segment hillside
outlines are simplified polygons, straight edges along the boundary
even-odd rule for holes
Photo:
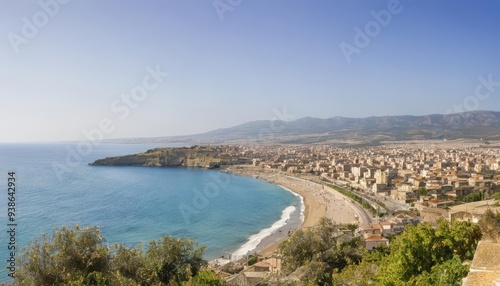
[[[351,118],[338,116],[326,119],[307,117],[292,121],[272,121],[266,120],[249,122],[229,128],[219,129],[205,133],[187,136],[126,139],[120,141],[139,143],[177,142],[192,144],[260,143],[300,144],[309,143],[322,143],[337,140],[351,140],[361,142],[375,142],[397,140],[456,139],[460,138],[469,139],[475,139],[496,140],[500,139],[500,112],[490,111],[471,111],[457,114],[438,114],[419,116],[386,116],[359,118]]]

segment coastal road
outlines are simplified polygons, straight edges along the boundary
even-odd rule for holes
[[[393,199],[389,197],[377,196],[377,198],[381,201],[388,207],[390,212],[393,213],[397,211],[403,210],[407,210],[410,208],[404,204]]]
[[[374,222],[373,221],[371,214],[367,212],[367,210],[363,208],[360,204],[354,201],[350,198],[342,194],[334,189],[327,186],[325,186],[325,187],[339,195],[343,197],[346,204],[350,207],[351,207],[358,217],[358,222],[359,220],[360,225],[370,225]]]

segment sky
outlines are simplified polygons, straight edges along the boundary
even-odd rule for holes
[[[500,110],[500,22],[498,1],[428,0],[313,1],[221,0],[212,1],[186,0],[181,1],[75,0],[5,1],[0,1],[0,142],[27,142],[81,140],[93,136],[97,139],[166,136],[196,134],[256,120],[292,120],[307,116],[325,118],[336,116],[357,117],[392,115],[420,115],[478,110]]]

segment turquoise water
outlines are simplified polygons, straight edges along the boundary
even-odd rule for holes
[[[298,208],[299,198],[277,186],[256,179],[231,175],[212,170],[177,168],[113,167],[88,166],[88,163],[100,158],[142,152],[160,145],[102,144],[88,150],[71,143],[55,143],[51,144],[0,144],[0,191],[0,243],[0,260],[8,260],[7,207],[7,172],[16,171],[16,241],[19,249],[24,247],[42,232],[51,233],[56,228],[64,225],[99,226],[109,243],[123,243],[129,246],[158,239],[165,235],[194,238],[202,245],[207,245],[206,258],[210,259],[236,251],[263,229],[269,228],[283,217],[286,207]],[[5,281],[7,277],[6,266],[0,269],[0,280]]]

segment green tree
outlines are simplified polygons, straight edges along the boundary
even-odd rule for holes
[[[425,272],[431,273],[433,267],[452,259],[455,255],[460,258],[461,262],[467,259],[472,259],[477,244],[481,237],[481,233],[478,226],[468,222],[463,222],[453,221],[450,223],[444,220],[440,220],[436,229],[428,224],[421,224],[417,226],[408,226],[403,233],[396,238],[390,245],[390,254],[383,259],[380,270],[377,276],[378,282],[382,285],[401,285],[411,280]]]
[[[218,278],[216,274],[212,271],[208,270],[202,270],[185,285],[188,286],[222,286],[226,284]]]
[[[414,192],[418,197],[423,196],[427,196],[429,194],[428,190],[424,187],[420,187],[420,188],[414,191]]]
[[[357,231],[355,230],[358,229],[359,225],[357,224],[351,223],[347,223],[349,224],[343,224],[339,225],[340,227],[341,228],[353,231]]]
[[[258,262],[259,260],[259,255],[257,254],[253,254],[249,256],[247,262],[248,265],[252,265]]]
[[[476,225],[469,222],[455,221],[449,222],[443,219],[438,221],[438,226],[436,230],[436,245],[435,249],[438,254],[434,262],[439,263],[451,259],[454,255],[458,255],[462,261],[467,260],[472,260],[478,243],[482,236],[480,228]]]
[[[377,275],[381,259],[386,255],[377,251],[366,253],[363,258],[360,264],[351,263],[340,272],[334,272],[332,276],[333,284],[337,286],[345,286],[352,285],[363,286],[374,285],[376,281],[376,275]]]
[[[315,236],[314,232],[310,229],[305,230],[299,229],[293,233],[291,237],[280,245],[280,251],[284,258],[283,262],[283,266],[286,272],[292,272],[311,261],[315,257],[316,253],[320,251],[319,245],[320,243]]]
[[[162,240],[149,242],[149,247],[146,253],[146,267],[151,273],[155,273],[153,282],[159,281],[167,285],[179,285],[185,281],[189,281],[191,277],[195,276],[208,263],[202,258],[206,247],[198,247],[196,242],[184,238],[178,239],[169,236],[165,236]]]
[[[452,259],[445,261],[444,263],[433,266],[430,273],[425,272],[411,280],[408,284],[410,285],[421,286],[433,285],[436,286],[458,286],[462,285],[462,278],[466,276],[469,271],[469,267],[463,264],[459,256],[455,255]]]
[[[99,229],[95,227],[91,227],[81,228],[77,225],[74,230],[64,227],[55,230],[53,236],[49,236],[44,234],[29,245],[21,254],[15,280],[18,285],[108,285],[112,277],[110,269],[110,254]]]
[[[134,282],[138,285],[148,285],[154,282],[156,276],[154,272],[146,268],[146,259],[143,254],[142,245],[140,245],[135,248],[128,248],[121,244],[114,247],[116,248],[115,253],[112,260],[113,268],[118,274],[120,281],[128,281],[128,283]]]
[[[500,201],[500,192],[497,192],[493,194],[492,197],[493,199],[498,200]]]
[[[286,241],[280,245],[280,251],[283,256],[283,265],[286,272],[290,273],[301,267],[305,267],[304,271],[304,282],[319,285],[332,285],[332,275],[333,271],[340,271],[350,263],[359,263],[365,250],[359,246],[359,240],[355,239],[347,242],[341,242],[337,241],[337,236],[341,234],[337,225],[330,220],[323,218],[317,226],[311,229],[305,230],[298,230]]]
[[[465,202],[470,202],[481,201],[481,200],[483,196],[482,191],[478,192],[475,192],[465,196],[462,197],[461,196],[459,200]]]
[[[142,245],[135,248],[128,248],[123,245],[108,246],[99,229],[94,227],[81,228],[77,226],[73,229],[65,227],[56,230],[52,236],[44,234],[33,242],[21,253],[15,279],[16,285],[142,285],[224,285],[212,272],[204,270],[207,264],[203,257],[205,247],[198,247],[197,243],[188,239],[165,236],[161,240],[149,242],[147,252],[142,251]]]

